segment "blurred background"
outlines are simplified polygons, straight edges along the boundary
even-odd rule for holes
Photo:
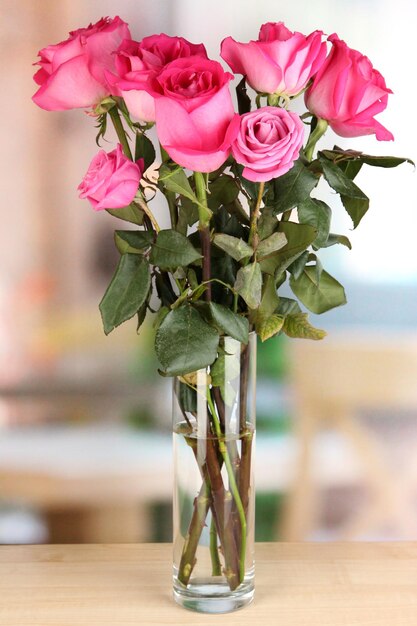
[[[38,49],[66,38],[69,31],[118,13],[130,25],[134,39],[161,32],[183,36],[196,43],[204,41],[211,57],[217,58],[220,41],[228,34],[241,41],[256,39],[259,26],[265,21],[284,21],[290,29],[308,33],[318,27],[328,34],[335,32],[351,46],[368,55],[394,93],[379,120],[395,134],[395,144],[378,143],[372,136],[348,141],[326,134],[326,146],[335,143],[370,153],[417,157],[414,110],[417,94],[410,61],[416,58],[415,33],[417,10],[413,0],[300,0],[291,4],[282,0],[53,0],[2,0],[0,8],[2,143],[0,166],[2,227],[0,234],[0,543],[171,541],[171,384],[156,374],[150,322],[137,337],[133,320],[105,338],[97,307],[118,259],[112,240],[117,220],[106,214],[93,212],[87,202],[79,200],[76,188],[96,151],[94,121],[81,110],[48,113],[31,104],[33,67]],[[348,305],[312,321],[330,333],[326,341],[315,343],[274,339],[258,347],[257,540],[417,539],[417,266],[417,178],[410,165],[393,170],[362,169],[357,182],[371,199],[371,208],[357,231],[351,233],[351,223],[334,195],[327,198],[334,208],[334,231],[348,234],[354,246],[351,253],[341,245],[322,256],[326,268],[346,286]]]

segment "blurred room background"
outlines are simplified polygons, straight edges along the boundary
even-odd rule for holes
[[[76,188],[96,151],[94,121],[81,110],[48,113],[31,104],[33,65],[39,48],[66,38],[69,31],[118,13],[130,25],[134,39],[161,32],[183,36],[197,43],[204,41],[211,57],[218,58],[219,42],[228,34],[241,41],[256,39],[259,26],[265,21],[284,21],[290,29],[308,33],[319,27],[329,34],[336,31],[350,46],[368,55],[394,93],[380,121],[395,134],[395,144],[378,143],[373,136],[351,142],[326,134],[326,141],[372,153],[417,157],[414,111],[417,94],[413,65],[416,55],[415,30],[417,10],[412,0],[301,0],[291,3],[278,0],[171,0],[2,0],[0,7],[2,146],[0,153],[1,206],[0,261],[0,543],[171,541],[171,382],[156,375],[151,320],[137,337],[134,320],[105,337],[102,331],[98,305],[118,258],[112,241],[117,219],[93,211],[87,202],[79,200]],[[393,170],[362,169],[358,183],[371,198],[371,208],[356,233],[333,195],[335,230],[351,237],[353,252],[340,245],[324,258],[327,268],[346,286],[348,305],[312,321],[330,333],[326,341],[314,343],[276,339],[258,347],[257,540],[417,539],[417,204],[417,178],[409,164]]]

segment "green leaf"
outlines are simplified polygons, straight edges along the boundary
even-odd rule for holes
[[[275,213],[280,213],[293,208],[306,199],[318,182],[319,178],[303,165],[299,159],[286,174],[275,179],[272,184],[273,194],[268,194],[267,201],[267,205],[273,208]]]
[[[299,278],[303,271],[305,266],[309,259],[310,254],[308,250],[304,251],[301,255],[297,257],[297,259],[291,263],[288,267],[289,272],[293,275],[295,279]]]
[[[339,194],[354,198],[362,198],[366,197],[363,193],[343,172],[337,165],[325,158],[319,152],[319,160],[322,166],[325,178],[329,185]]]
[[[156,334],[155,343],[156,354],[166,375],[174,376],[187,374],[206,367],[212,364],[216,358],[219,339],[217,331],[204,321],[196,310],[189,304],[170,311],[161,324]]]
[[[235,313],[223,305],[210,302],[208,306],[212,320],[218,329],[219,329],[229,336],[244,344],[248,344],[249,324],[248,319]]]
[[[345,173],[336,165],[327,159],[319,152],[319,159],[323,169],[324,176],[330,187],[340,194],[343,205],[353,221],[354,228],[356,228],[367,211],[369,207],[369,199]]]
[[[257,312],[256,321],[257,326],[273,314],[276,310],[279,304],[280,298],[278,297],[275,282],[274,276],[267,275],[265,278],[262,293],[262,297],[260,305]]]
[[[161,230],[158,234],[155,242],[152,247],[150,258],[151,263],[163,269],[170,269],[188,265],[202,258],[200,253],[194,248],[190,242],[184,235],[171,229]]]
[[[239,180],[241,185],[246,192],[252,200],[256,200],[258,195],[259,186],[258,184],[247,179],[243,177],[242,173],[243,173],[244,166],[234,162],[231,168],[232,171],[236,176]]]
[[[126,207],[115,209],[105,209],[111,215],[122,220],[138,225],[142,225],[144,220],[144,212],[133,202]]]
[[[197,205],[188,199],[183,197],[181,200],[181,204],[180,208],[185,212],[188,225],[191,226],[197,222],[198,222],[199,218],[198,208]]]
[[[261,268],[259,263],[251,263],[239,269],[234,287],[236,290],[246,303],[250,309],[256,309],[259,305],[261,301],[262,291],[262,275]]]
[[[235,237],[223,233],[219,233],[214,235],[213,242],[215,245],[224,251],[237,261],[250,257],[254,254],[253,248],[242,239]]]
[[[226,353],[220,354],[214,363],[210,368],[211,381],[213,385],[220,388],[221,395],[227,406],[232,406],[233,402],[236,397],[237,392],[236,385],[232,386],[231,382],[237,379],[240,373],[240,344],[230,345],[230,340]]]
[[[284,322],[284,318],[282,315],[274,314],[261,322],[261,323],[257,328],[257,332],[263,342],[280,332],[283,326]]]
[[[290,279],[290,287],[299,300],[310,310],[314,313],[319,314],[346,303],[346,298],[344,288],[338,281],[325,271],[323,270],[318,278],[317,273],[317,269],[315,265],[305,267],[303,273],[296,280],[292,275]]]
[[[327,204],[319,200],[309,197],[298,205],[298,215],[300,223],[312,225],[317,231],[317,236],[314,242],[314,246],[318,248],[323,247],[327,240],[329,234],[331,219],[331,209]]]
[[[366,196],[364,199],[357,198],[353,198],[346,196],[341,195],[341,200],[344,207],[351,218],[355,229],[356,228],[366,213],[369,207],[369,200]]]
[[[144,158],[144,170],[148,169],[154,162],[156,157],[155,150],[153,144],[149,138],[142,132],[138,132],[136,135],[135,154],[135,162],[140,158]]]
[[[291,298],[281,297],[279,299],[279,303],[276,312],[282,315],[286,316],[292,314],[301,313],[300,307],[297,301]]]
[[[406,162],[414,166],[415,164],[411,159],[391,156],[375,156],[364,154],[364,153],[352,150],[344,150],[335,145],[334,150],[325,150],[320,154],[324,154],[325,158],[337,163],[340,165],[348,161],[353,162],[359,162],[362,164],[366,164],[377,167],[390,168],[396,167]]]
[[[246,77],[244,76],[241,80],[236,87],[236,91],[238,106],[238,110],[240,115],[250,112],[251,108],[251,100],[247,93],[246,86]]]
[[[308,314],[300,311],[299,313],[287,315],[284,321],[283,330],[286,335],[293,338],[299,338],[315,340],[321,340],[328,334],[323,330],[313,327],[308,320]]]
[[[159,171],[159,175],[158,184],[162,184],[165,188],[167,190],[183,196],[187,198],[196,204],[199,204],[197,198],[192,189],[184,171],[180,166],[172,170],[169,166],[162,164]]]
[[[267,238],[273,233],[274,233],[278,226],[278,221],[276,216],[269,213],[269,211],[264,209],[258,221],[258,235],[260,240],[263,240]]]
[[[360,171],[362,167],[363,163],[359,160],[349,160],[338,163],[339,167],[350,180],[354,180],[354,179]]]
[[[173,290],[168,274],[154,271],[155,281],[155,286],[159,297],[161,301],[163,306],[170,307],[177,299],[177,297]]]
[[[266,257],[260,261],[262,271],[272,275],[279,274],[286,270],[289,265],[315,240],[317,233],[315,228],[306,224],[301,224],[289,222],[280,222],[279,227],[279,231],[284,233],[288,242],[281,250]]]
[[[180,382],[176,388],[178,401],[183,411],[193,413],[197,412],[197,393],[195,388],[191,387],[187,383]]]
[[[361,154],[359,158],[363,163],[373,166],[385,168],[391,168],[399,166],[401,164],[406,162],[414,166],[415,166],[415,162],[408,158],[395,157],[391,156],[373,156],[369,155]]]
[[[121,256],[117,269],[109,285],[99,306],[102,318],[105,335],[109,334],[113,329],[136,314],[147,298],[151,283],[149,269],[149,265],[146,259],[140,255],[134,254],[125,254]]]
[[[136,330],[137,334],[139,334],[140,328],[144,321],[147,313],[148,308],[149,296],[149,292],[146,300],[143,305],[142,305],[138,311],[137,316],[137,326]]]
[[[259,259],[272,253],[282,249],[288,242],[284,232],[275,232],[271,235],[265,239],[260,242],[257,248],[257,254]]]
[[[121,254],[132,253],[141,253],[148,248],[149,248],[153,241],[154,236],[152,232],[146,231],[116,230],[114,235],[115,237],[115,244]]]
[[[321,246],[326,248],[334,245],[339,244],[346,246],[347,248],[351,250],[352,246],[350,240],[346,236],[338,234],[332,233],[330,233],[326,242],[324,246]]]
[[[227,175],[222,175],[209,184],[209,192],[207,197],[209,209],[215,210],[222,205],[230,204],[236,200],[239,194],[239,189],[234,178]]]

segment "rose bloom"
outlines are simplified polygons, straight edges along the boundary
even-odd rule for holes
[[[155,99],[156,127],[159,140],[171,158],[180,165],[195,171],[206,172],[214,171],[223,164],[229,156],[231,144],[237,133],[239,122],[239,116],[235,114],[228,83],[234,77],[229,73],[225,72],[219,63],[199,57],[190,57],[176,60],[166,66],[162,72],[152,81],[147,86],[148,91]]]
[[[70,32],[69,38],[63,42],[46,47],[39,52],[40,60],[37,64],[41,67],[34,76],[34,80],[40,87],[33,97],[33,101],[42,108],[48,110],[64,110],[83,107],[93,107],[112,92],[105,76],[106,71],[113,71],[115,66],[114,52],[124,39],[130,38],[130,33],[127,24],[118,17],[113,18],[103,18],[93,25]]]
[[[393,92],[386,87],[385,80],[379,72],[374,69],[369,59],[357,51],[349,48],[344,41],[340,40],[337,35],[333,33],[329,38],[333,45],[329,55],[314,79],[312,86],[306,91],[305,100],[307,108],[318,117],[327,120],[334,131],[339,135],[345,137],[353,137],[371,134],[375,134],[378,140],[392,140],[394,135],[373,118],[387,107],[388,94]]]
[[[268,181],[284,174],[290,170],[298,156],[303,143],[304,133],[304,126],[298,115],[281,108],[267,106],[242,115],[240,119],[240,129],[237,137],[232,146],[232,154],[238,163],[244,165],[243,176],[247,179],[254,182]]]
[[[95,210],[112,209],[122,208],[129,205],[135,197],[143,171],[144,165],[143,158],[134,163],[124,155],[120,143],[115,150],[108,153],[101,149],[92,160],[86,174],[78,187],[80,199],[87,198]]]
[[[257,91],[261,93],[291,96],[297,95],[307,84],[310,79],[317,71],[325,60],[326,54],[326,43],[322,41],[322,31],[315,31],[307,36],[297,32],[292,33],[283,23],[266,23],[261,27],[258,40],[245,43],[236,42],[233,38],[227,37],[221,44],[221,55],[235,73],[245,75],[249,85]]]
[[[151,77],[157,76],[167,64],[179,58],[184,58],[192,56],[200,56],[207,59],[207,54],[203,44],[194,44],[181,37],[171,37],[165,34],[160,34],[144,38],[140,43],[132,40],[127,40],[123,42],[118,50],[115,61],[117,77],[113,79],[119,94],[123,97],[130,112],[134,117],[148,122],[155,121],[154,97],[142,89],[143,82],[147,83]]]

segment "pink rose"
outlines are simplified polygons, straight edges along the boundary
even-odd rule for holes
[[[143,159],[139,159],[136,163],[131,161],[123,154],[121,145],[118,144],[116,149],[108,153],[103,150],[99,151],[91,162],[87,172],[77,189],[80,191],[79,198],[87,198],[95,210],[112,209],[122,208],[129,205],[135,197],[143,172],[144,164]]]
[[[156,127],[160,142],[171,158],[180,165],[195,171],[206,172],[213,171],[222,165],[229,155],[232,142],[236,136],[239,124],[239,116],[235,114],[228,84],[234,76],[225,72],[219,63],[199,57],[190,57],[176,60],[167,65],[155,80],[150,82],[147,88],[155,99]]]
[[[127,24],[118,17],[113,18],[103,18],[95,24],[71,32],[68,39],[60,43],[46,47],[39,52],[40,60],[37,64],[42,68],[34,75],[34,80],[40,87],[33,97],[33,101],[42,108],[48,110],[64,110],[83,107],[93,107],[112,92],[106,77],[106,72],[114,71],[115,65],[114,52],[124,39],[130,38],[130,33]]]
[[[194,44],[181,37],[171,37],[165,34],[146,37],[140,43],[130,40],[122,43],[116,56],[116,72],[119,78],[114,79],[120,94],[124,99],[131,114],[137,118],[147,122],[155,121],[154,97],[142,89],[143,83],[147,83],[151,77],[157,76],[167,64],[179,58],[186,58],[192,56],[199,56],[207,59],[207,53],[203,44]]]
[[[281,108],[267,106],[242,115],[240,119],[240,129],[237,137],[232,146],[232,153],[236,161],[244,166],[243,176],[252,182],[268,181],[284,174],[290,170],[298,156],[303,143],[304,131],[304,126],[298,115]]]
[[[258,40],[245,43],[240,43],[228,36],[221,44],[221,55],[235,73],[245,75],[250,86],[261,93],[291,96],[297,95],[306,85],[311,77],[315,74],[325,59],[326,53],[326,44],[322,40],[322,31],[315,31],[307,36],[297,32],[292,33],[283,23],[266,23],[261,27]]]
[[[385,80],[379,72],[374,69],[369,59],[357,51],[349,48],[344,41],[340,40],[337,35],[333,33],[329,38],[333,45],[329,55],[315,77],[312,86],[306,91],[305,100],[307,108],[318,117],[327,120],[334,131],[339,135],[345,137],[353,137],[371,134],[375,134],[378,140],[393,140],[393,135],[373,117],[387,107],[388,94],[393,92],[386,87]]]

